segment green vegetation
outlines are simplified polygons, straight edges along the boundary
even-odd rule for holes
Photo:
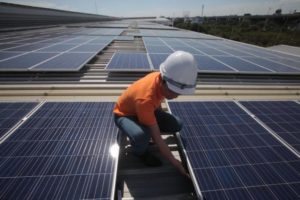
[[[274,18],[252,18],[248,16],[241,17],[235,16],[236,17],[210,18],[205,18],[202,24],[191,23],[193,22],[189,21],[184,22],[183,18],[179,18],[174,21],[174,26],[184,29],[195,31],[212,35],[218,36],[229,39],[257,45],[266,47],[280,44],[284,44],[294,46],[300,46],[300,30],[299,25],[300,21],[299,18],[289,20],[289,18],[282,18],[278,17]]]

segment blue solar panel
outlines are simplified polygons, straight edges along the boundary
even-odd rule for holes
[[[257,64],[270,69],[277,72],[291,73],[292,72],[300,72],[300,69],[297,69],[290,67],[284,65],[276,62],[273,62],[269,60],[263,58],[255,57],[246,57],[243,59],[245,59]]]
[[[30,44],[20,45],[22,46],[7,49],[7,50],[12,51],[25,51],[25,52],[37,50],[48,46],[50,45],[46,43],[33,43],[35,44]]]
[[[75,53],[64,53],[54,58],[35,66],[36,67],[29,69],[32,71],[77,71],[81,69],[96,53],[77,53],[73,52]]]
[[[199,193],[198,196],[202,196],[207,200],[218,200],[229,199],[233,200],[248,199],[298,199],[300,191],[295,188],[299,187],[300,177],[299,158],[281,143],[234,102],[169,102],[169,106],[173,114],[181,118],[184,125],[183,129],[180,133],[180,138],[192,172],[193,179]]]
[[[201,71],[218,71],[223,72],[221,71],[231,72],[229,71],[234,72],[235,70],[227,66],[222,63],[217,61],[211,57],[207,56],[194,55],[195,59],[197,60],[198,68]]]
[[[201,51],[203,53],[209,55],[228,55],[227,53],[220,51],[216,49],[203,46],[198,45],[200,44],[196,44],[194,45],[190,45],[197,49]]]
[[[246,108],[260,119],[264,123],[269,127],[279,136],[285,141],[293,147],[300,153],[300,104],[294,102],[288,101],[250,101],[244,102],[244,101],[240,103],[246,107]]]
[[[4,103],[0,103],[0,138],[9,130],[15,125],[33,109],[37,104],[38,103],[6,103],[2,102]]]
[[[116,176],[115,172],[117,165],[117,159],[112,157],[109,152],[109,148],[117,142],[117,129],[114,124],[111,111],[115,103],[104,102],[68,103],[61,103],[55,102],[45,104],[20,127],[3,143],[0,146],[0,199],[113,199],[114,183]]]
[[[272,71],[265,68],[259,66],[246,61],[241,59],[237,57],[221,56],[215,56],[215,58],[228,65],[236,69],[240,72],[270,72]]]
[[[0,62],[0,70],[3,71],[27,71],[29,67],[30,67],[39,63],[52,57],[58,54],[56,53],[28,53],[23,55],[22,55],[9,59]]]
[[[94,45],[90,44],[85,44],[80,46],[79,46],[71,50],[70,51],[70,52],[91,53],[97,53],[104,49],[107,46],[104,44],[98,44]]]
[[[161,63],[165,61],[165,59],[170,55],[168,54],[149,54],[151,61],[155,70],[159,70],[160,66]]]
[[[111,60],[106,67],[106,70],[110,70],[123,71],[121,70],[130,71],[134,70],[137,71],[148,71],[150,70],[150,66],[148,60],[147,54],[143,53],[115,53],[112,58]]]
[[[39,52],[63,52],[75,47],[76,46],[78,45],[76,44],[58,44],[56,45],[52,45],[49,47],[43,48],[38,51]]]
[[[146,48],[148,53],[173,53],[174,51],[167,46],[151,46],[147,45]]]
[[[198,54],[202,55],[204,54],[199,51],[191,47],[185,46],[171,46],[174,50],[175,51],[179,51],[179,50],[188,52],[192,54]]]
[[[16,56],[23,53],[19,52],[3,52],[3,50],[0,54],[0,60],[2,60],[12,57]]]

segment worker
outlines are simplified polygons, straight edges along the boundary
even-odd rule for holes
[[[161,160],[149,152],[148,147],[151,139],[157,146],[161,154],[183,174],[188,175],[181,162],[174,157],[169,148],[162,138],[160,132],[170,132],[174,133],[180,131],[182,127],[182,123],[179,118],[169,113],[163,111],[161,107],[161,102],[165,99],[173,99],[181,95],[194,93],[196,84],[197,74],[197,67],[196,62],[192,54],[182,51],[176,51],[167,57],[165,61],[160,66],[160,72],[153,72],[140,79],[127,88],[125,92],[120,96],[114,108],[114,118],[116,126],[120,129],[122,134],[124,134],[129,138],[132,148],[133,153],[140,158],[140,159],[145,165],[154,167],[163,165],[162,164]]]

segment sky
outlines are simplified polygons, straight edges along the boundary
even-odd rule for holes
[[[201,16],[202,10],[202,5],[204,5],[203,15],[206,16],[240,15],[247,13],[254,15],[267,14],[273,14],[278,8],[282,9],[282,13],[293,13],[295,10],[300,13],[300,0],[0,0],[0,2],[16,3],[18,4],[27,5],[50,8],[80,12],[105,15],[119,17],[142,17],[151,16],[182,17],[183,15],[194,16]]]

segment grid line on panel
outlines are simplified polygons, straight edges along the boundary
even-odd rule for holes
[[[107,65],[105,69],[108,70],[123,71],[121,70],[134,71],[149,71],[151,70],[147,55],[146,53],[121,53],[117,52],[119,53],[115,53],[110,61]]]
[[[115,103],[105,102],[91,102],[83,103],[79,102],[69,103],[55,103],[46,103],[37,111],[7,139],[4,143],[0,145],[0,158],[1,162],[0,167],[0,185],[3,185],[0,190],[0,197],[5,199],[22,197],[43,199],[47,198],[52,199],[72,199],[99,198],[110,199],[113,188],[112,184],[115,176],[114,171],[116,164],[116,160],[110,156],[109,151],[110,146],[117,142],[117,130],[114,124],[111,111]],[[20,188],[20,193],[12,193],[16,188]],[[79,130],[75,133],[73,136],[73,130]],[[40,192],[45,190],[45,194]]]
[[[296,166],[299,161],[297,157],[273,137],[265,137],[269,132],[262,127],[234,102],[168,102],[169,106],[173,114],[178,116],[183,120],[184,128],[180,133],[180,137],[188,159],[195,176],[195,181],[197,181],[204,198],[215,197],[219,197],[217,199],[250,199],[263,198],[265,195],[276,199],[284,194],[273,186],[276,184],[288,191],[291,197],[296,197],[299,195],[292,185],[300,182],[299,171]],[[255,193],[255,191],[265,188],[263,192]],[[219,195],[221,191],[223,195]]]
[[[37,104],[38,103],[27,103],[23,102],[17,103],[6,103],[2,102],[4,103],[0,103],[0,138],[2,138],[5,134],[8,131],[15,125],[33,109]]]
[[[300,149],[300,110],[300,106],[296,102],[290,101],[243,101],[240,103],[244,106],[259,119],[265,124],[269,127],[281,138],[291,146],[296,149],[299,155]]]

